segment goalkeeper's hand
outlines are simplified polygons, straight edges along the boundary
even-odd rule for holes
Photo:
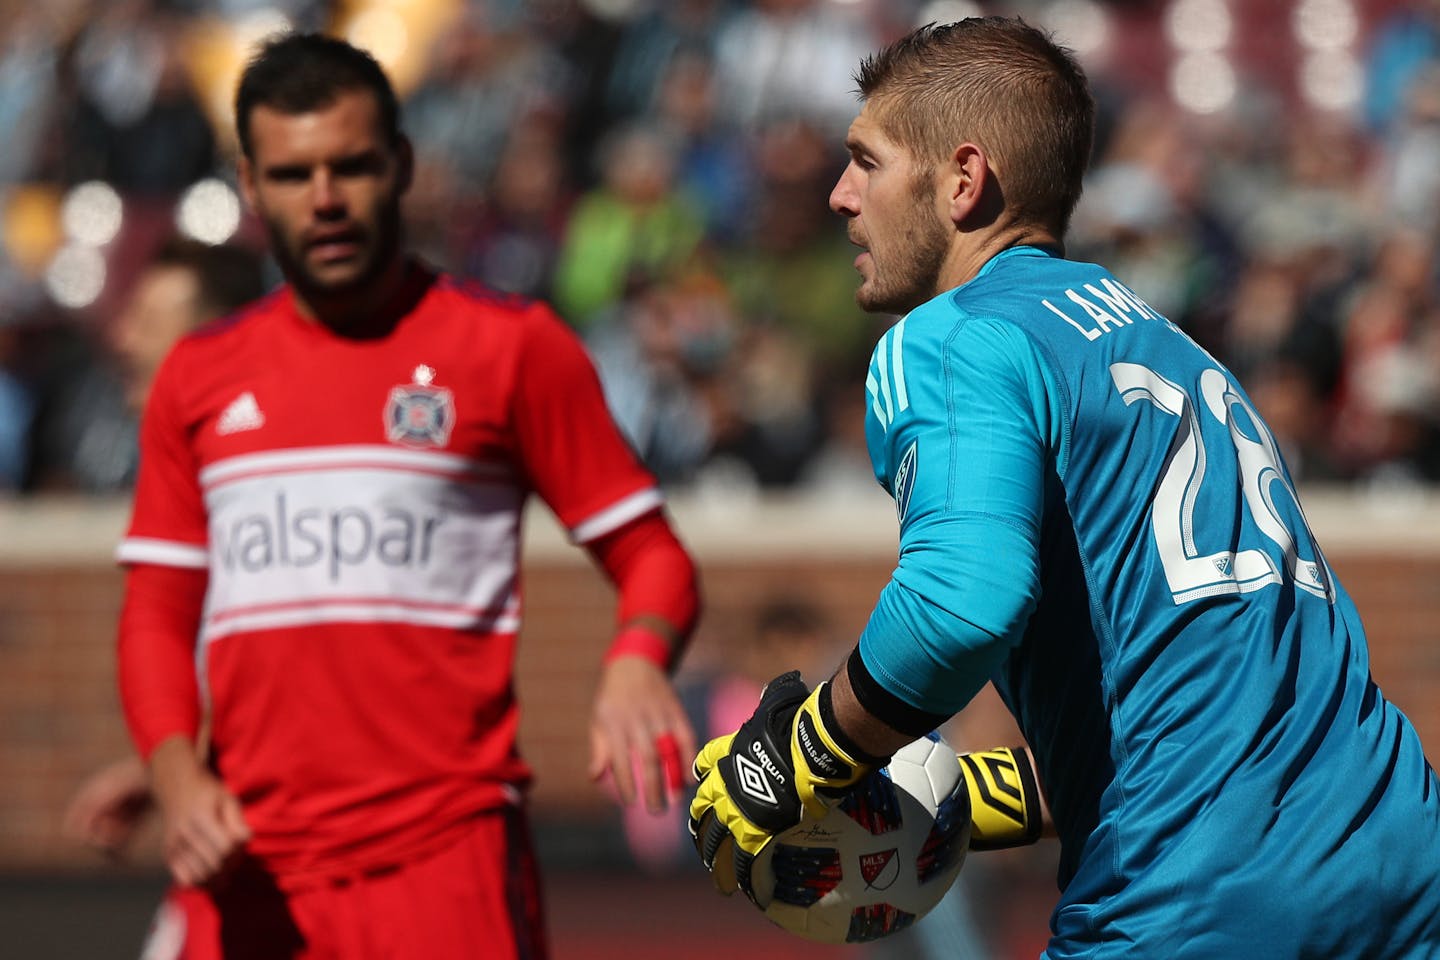
[[[1044,813],[1037,783],[1027,750],[1017,747],[960,754],[957,758],[969,792],[972,821],[969,849],[979,851],[1001,849],[1034,843],[1040,837],[1044,819]]]
[[[856,755],[841,748],[822,714],[829,714],[827,685],[822,683],[811,693],[795,670],[772,679],[765,687],[755,713],[733,734],[709,741],[697,756],[693,769],[700,786],[690,807],[689,828],[697,850],[720,891],[728,895],[738,888],[754,901],[751,879],[752,862],[776,835],[806,819],[818,819],[845,792],[884,761]]]

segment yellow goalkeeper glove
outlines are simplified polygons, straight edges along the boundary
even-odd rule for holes
[[[709,741],[696,758],[693,771],[700,785],[690,807],[689,828],[698,853],[722,893],[731,894],[738,886],[754,901],[750,878],[752,863],[774,836],[806,819],[821,819],[831,804],[884,761],[842,748],[825,718],[829,714],[827,684],[821,683],[812,693],[794,670],[767,683],[755,712],[736,733]]]
[[[961,754],[957,757],[970,795],[972,824],[969,849],[980,851],[1027,845],[1039,839],[1043,820],[1039,790],[1027,751],[1023,748],[997,748],[992,750]]]

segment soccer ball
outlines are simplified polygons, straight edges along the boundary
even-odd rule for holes
[[[953,750],[933,733],[901,747],[886,767],[870,775],[820,820],[804,822],[777,835],[761,852],[752,867],[751,882],[756,902],[772,922],[804,938],[829,943],[864,942],[887,936],[914,923],[938,903],[960,872],[968,847],[971,823],[969,795]]]

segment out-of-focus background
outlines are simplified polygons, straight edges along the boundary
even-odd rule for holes
[[[726,729],[753,704],[757,682],[790,665],[818,680],[853,644],[895,556],[894,516],[868,469],[861,430],[865,362],[888,318],[868,318],[853,305],[852,251],[825,199],[846,158],[840,140],[856,108],[851,75],[863,55],[920,23],[982,13],[1018,13],[1058,34],[1090,71],[1101,109],[1100,139],[1068,252],[1102,261],[1237,372],[1279,438],[1330,560],[1368,618],[1376,677],[1434,744],[1439,743],[1440,504],[1440,298],[1435,255],[1440,228],[1440,3],[1435,0],[1020,0],[985,4],[896,0],[0,0],[0,955],[28,958],[135,958],[162,883],[152,826],[121,862],[102,859],[63,831],[62,810],[86,775],[128,750],[114,693],[112,641],[121,583],[110,556],[124,525],[135,464],[135,373],[163,331],[163,296],[143,281],[177,237],[251,261],[262,284],[279,280],[233,187],[232,83],[254,41],[284,26],[335,31],[372,50],[395,78],[419,168],[407,209],[411,241],[433,263],[506,289],[549,298],[590,345],[618,419],[672,495],[677,524],[703,565],[709,611],[680,677],[701,733]],[[884,947],[827,952],[783,937],[743,903],[716,899],[685,845],[679,820],[619,814],[583,776],[589,688],[612,607],[604,583],[537,510],[530,530],[526,631],[520,666],[524,746],[539,775],[533,806],[548,881],[556,958],[938,956],[921,936]],[[1045,940],[1055,857],[1047,847],[972,858],[955,899],[920,928],[941,932],[971,916],[963,954],[952,937],[943,956],[1034,957]],[[960,745],[989,746],[1010,736],[1009,720],[987,695],[946,731]]]

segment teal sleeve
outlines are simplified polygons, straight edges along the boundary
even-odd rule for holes
[[[1039,546],[1044,510],[1045,476],[1055,444],[1054,415],[1042,366],[1029,339],[1008,324],[970,319],[959,324],[938,350],[922,383],[911,377],[912,400],[905,417],[897,418],[888,437],[893,462],[911,461],[909,488],[902,511],[899,561],[861,638],[861,654],[868,669],[887,690],[919,709],[950,714],[965,706],[1021,639],[1040,594]]]
[[[999,639],[892,580],[883,590],[859,642],[860,653],[866,667],[879,685],[901,700],[926,712],[948,716],[961,710],[980,690],[1003,661],[1008,649]]]

